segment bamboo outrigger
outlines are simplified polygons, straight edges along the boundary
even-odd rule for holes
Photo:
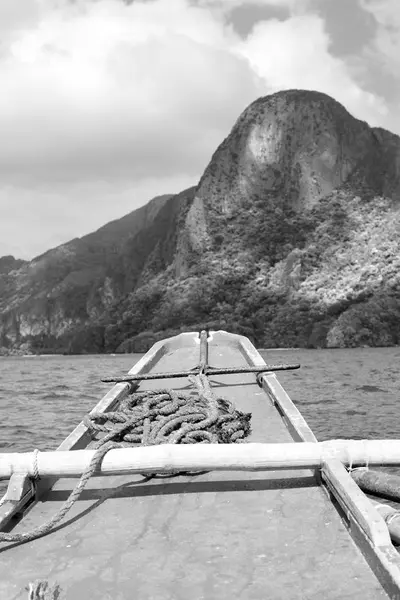
[[[91,479],[63,522],[44,536],[25,543],[1,543],[0,548],[0,599],[9,600],[29,597],[58,597],[34,595],[34,580],[59,585],[66,600],[129,599],[147,600],[214,599],[361,599],[400,598],[400,557],[391,540],[388,523],[394,510],[372,503],[359,488],[346,467],[380,464],[400,464],[400,441],[351,442],[342,440],[320,443],[253,345],[244,337],[220,331],[209,334],[186,333],[155,344],[122,381],[117,382],[93,410],[93,414],[114,412],[133,390],[155,390],[161,383],[150,374],[190,372],[206,373],[213,391],[230,400],[242,414],[251,412],[251,433],[244,444],[167,444],[107,449],[91,471]],[[8,490],[0,505],[0,540],[7,532],[18,537],[49,520],[68,497],[77,477],[88,470],[95,456],[93,433],[85,422],[80,423],[54,453],[0,454],[0,478],[10,478]],[[179,391],[192,389],[192,381],[180,375],[168,380],[168,387]],[[155,472],[164,477],[148,477]]]

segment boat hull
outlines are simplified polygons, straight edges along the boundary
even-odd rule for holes
[[[375,552],[367,533],[351,518],[347,522],[339,500],[333,502],[321,480],[320,470],[297,470],[263,472],[209,472],[193,476],[147,479],[141,475],[101,476],[92,479],[64,522],[47,536],[22,545],[11,544],[0,547],[0,598],[25,598],[27,582],[41,578],[60,585],[67,600],[108,599],[168,600],[207,599],[339,599],[348,598],[364,600],[392,597],[398,568],[396,551],[382,534],[393,569],[392,578]],[[316,439],[273,375],[263,376],[263,391],[252,374],[211,376],[213,391],[233,402],[238,410],[252,413],[250,442],[299,443]],[[191,332],[156,345],[133,371],[162,372],[194,368],[199,361],[199,335]],[[263,360],[246,338],[222,332],[213,332],[209,339],[209,364],[215,367],[261,365]],[[74,484],[74,478],[60,478],[46,491],[47,482],[42,482],[41,497],[26,513],[19,524],[9,519],[8,528],[14,532],[27,531],[49,519],[67,497]],[[82,423],[61,446],[61,450],[88,447],[89,436]],[[117,384],[102,402],[103,407],[115,407],[129,388],[128,384]],[[189,389],[189,381],[181,378],[168,381],[168,387],[181,390]],[[334,474],[352,480],[340,464],[337,473],[326,464],[325,474],[327,481]],[[166,386],[166,382],[145,381],[139,389],[156,389]],[[365,557],[354,542],[356,538],[364,550]]]

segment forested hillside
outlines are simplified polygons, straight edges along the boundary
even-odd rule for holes
[[[8,257],[0,258],[0,344],[3,352],[106,352],[144,350],[155,340],[178,331],[209,326],[246,334],[259,346],[338,347],[399,344],[400,335],[399,216],[400,188],[400,137],[356,119],[331,97],[315,92],[292,90],[257,99],[239,117],[228,137],[218,147],[197,186],[176,195],[154,198],[149,204],[89,235],[52,250],[28,263]]]

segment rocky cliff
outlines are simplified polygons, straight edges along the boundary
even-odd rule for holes
[[[400,337],[399,215],[400,187],[400,137],[354,118],[339,103],[322,93],[292,90],[257,99],[242,114],[213,156],[197,186],[178,195],[156,198],[146,206],[84,238],[74,240],[27,263],[4,256],[0,261],[0,347],[39,351],[116,351],[143,350],[156,339],[181,329],[207,325],[242,332],[262,346],[336,347],[398,344]]]

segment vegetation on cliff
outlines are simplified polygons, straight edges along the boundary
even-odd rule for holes
[[[257,257],[257,244],[253,245],[254,252],[243,251],[244,238],[238,235],[236,241],[204,254],[187,277],[176,280],[163,273],[129,296],[120,311],[105,329],[107,348],[116,348],[119,340],[125,338],[119,351],[141,351],[152,342],[181,330],[206,326],[226,329],[249,336],[258,345],[264,347],[296,346],[309,347],[341,347],[393,345],[400,343],[400,262],[395,235],[400,223],[393,214],[390,201],[383,198],[362,199],[343,191],[326,198],[308,213],[294,214],[289,210],[277,221],[283,226],[274,228],[283,256],[278,251],[274,258]],[[260,218],[251,220],[253,227],[247,224],[246,233],[257,238],[259,228],[265,223]],[[303,240],[289,234],[291,227],[303,232]]]
[[[398,203],[400,199],[400,138],[355,119],[339,104],[327,96],[314,92],[286,91],[255,101],[239,118],[227,139],[218,148],[197,187],[175,195],[154,199],[148,205],[90,235],[61,246],[28,263],[0,258],[0,346],[8,350],[28,344],[33,352],[109,352],[144,351],[156,340],[183,330],[205,327],[222,328],[247,335],[259,346],[350,347],[362,345],[392,345],[400,343],[400,263]]]

